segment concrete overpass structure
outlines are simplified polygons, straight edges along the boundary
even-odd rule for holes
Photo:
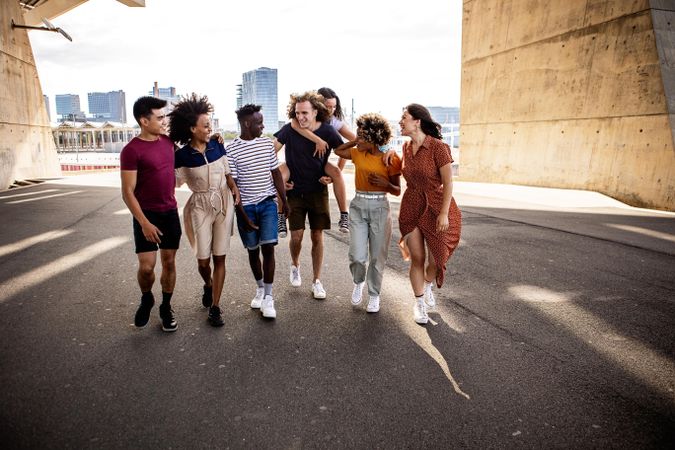
[[[503,0],[465,0],[463,17],[461,117],[461,175],[463,180],[594,190],[635,206],[675,210],[675,149],[673,139],[675,128],[675,3],[671,0],[556,0],[542,1]]]
[[[461,118],[462,146],[462,180],[594,190],[634,205],[675,211],[675,4],[670,0],[464,0],[463,28]],[[0,189],[8,187],[14,180],[59,175],[59,170],[37,72],[26,30],[11,28],[10,21],[39,26],[42,17],[53,18],[85,2],[81,0],[0,0],[0,53],[3,62],[0,77],[0,177]],[[144,6],[143,0],[117,0],[130,6]]]
[[[60,175],[60,171],[48,116],[44,102],[33,53],[26,29],[12,28],[12,21],[17,24],[35,26],[42,25],[42,18],[52,19],[87,1],[85,0],[0,0],[0,85],[0,168],[0,190],[9,187],[16,180],[45,177],[52,177]],[[144,0],[117,0],[129,6],[144,6]]]

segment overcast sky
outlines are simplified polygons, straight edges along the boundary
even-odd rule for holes
[[[129,121],[133,121],[131,106],[136,98],[149,92],[155,80],[162,87],[175,86],[179,95],[195,92],[209,96],[222,125],[235,124],[236,85],[241,83],[241,73],[260,67],[278,68],[279,106],[280,119],[284,117],[289,94],[326,86],[333,88],[347,107],[354,98],[356,113],[379,112],[392,119],[398,118],[402,107],[412,102],[433,106],[459,106],[462,0],[341,0],[333,2],[312,0],[254,0],[236,1],[192,0],[146,0],[146,8],[131,8],[113,0],[90,0],[84,4],[51,21],[74,37],[71,43],[57,33],[29,32],[44,94],[48,95],[54,119],[56,94],[79,94],[82,108],[88,113],[87,92],[104,92],[122,89],[126,94]]]

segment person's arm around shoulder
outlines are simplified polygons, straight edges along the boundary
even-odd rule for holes
[[[137,170],[121,170],[121,187],[123,200],[133,216],[137,220],[141,226],[144,237],[150,242],[157,243],[161,242],[161,231],[147,219],[143,212],[139,203],[134,193],[137,181]]]
[[[302,136],[316,144],[315,145],[315,150],[312,156],[317,156],[321,159],[329,147],[327,142],[326,142],[310,130],[306,129],[300,127],[296,119],[291,119],[291,127]]]
[[[348,142],[344,143],[339,146],[334,150],[335,154],[344,159],[351,159],[351,149],[357,145],[358,141],[355,139]]]

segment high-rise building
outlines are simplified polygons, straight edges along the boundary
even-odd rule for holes
[[[277,69],[263,67],[247,72],[242,75],[241,95],[239,98],[239,85],[237,86],[238,92],[237,101],[238,107],[247,104],[254,104],[261,105],[264,119],[265,133],[273,133],[279,130],[278,115],[278,98]]]
[[[240,109],[243,105],[242,92],[242,84],[238,84],[237,86],[236,84],[236,110]]]
[[[74,121],[80,119],[84,119],[84,113],[81,109],[79,95],[69,94],[57,94],[55,97],[57,115],[60,116],[61,121],[67,121],[65,120]]]
[[[120,90],[105,93],[101,92],[94,92],[88,93],[89,113],[93,116],[92,121],[111,121],[115,122],[126,123],[126,103],[124,91]]]
[[[48,115],[49,120],[51,123],[51,115],[49,99],[47,95],[43,95],[43,98]]]
[[[176,94],[176,88],[174,87],[162,88],[158,87],[158,82],[154,82],[153,89],[149,94],[155,97],[163,99],[167,101],[167,107],[168,111],[172,110],[175,103],[178,103],[180,100],[180,96]]]

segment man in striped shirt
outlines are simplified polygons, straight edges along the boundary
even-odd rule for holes
[[[257,284],[256,294],[251,303],[251,308],[260,309],[263,317],[276,318],[272,289],[275,269],[275,260],[274,247],[278,242],[277,213],[277,193],[281,200],[283,211],[288,215],[288,208],[283,180],[273,143],[269,138],[261,136],[264,128],[260,105],[247,104],[236,111],[242,133],[225,149],[232,175],[240,191],[241,205],[237,212],[238,229],[243,243],[248,250],[250,266]]]

